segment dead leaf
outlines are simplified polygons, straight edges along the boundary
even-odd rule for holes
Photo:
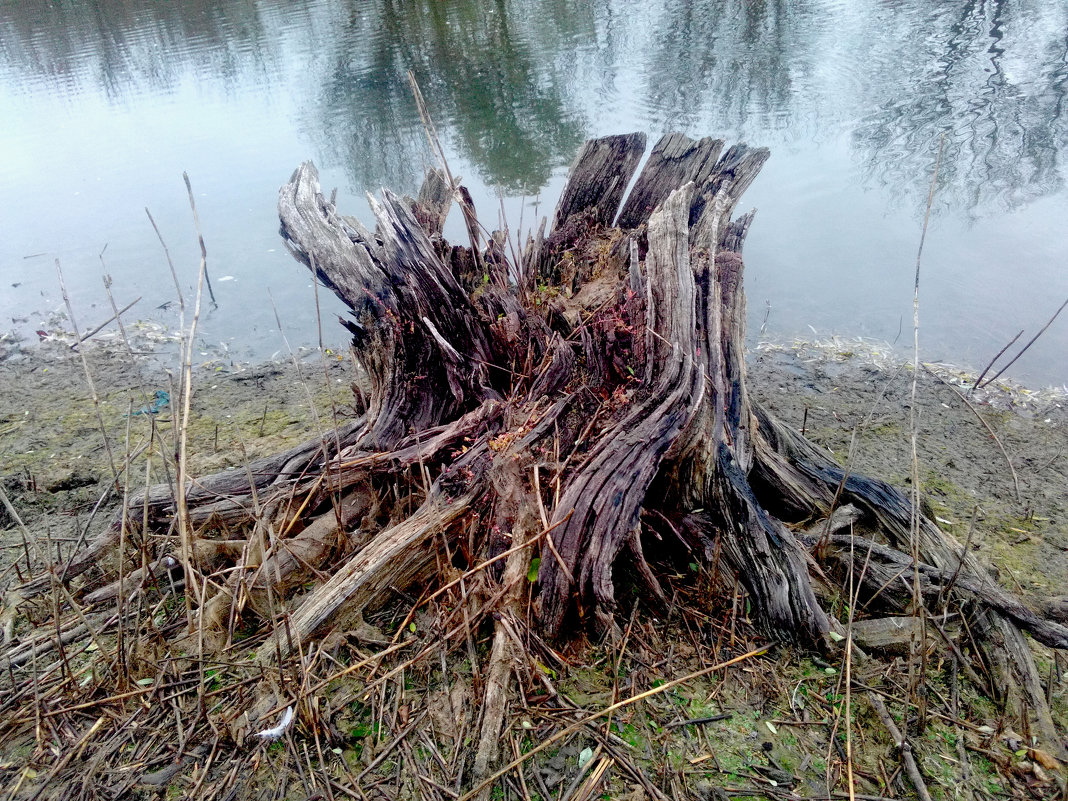
[[[1063,767],[1059,761],[1047,753],[1037,748],[1032,748],[1027,751],[1028,758],[1039,764],[1044,768],[1048,770],[1061,770]]]

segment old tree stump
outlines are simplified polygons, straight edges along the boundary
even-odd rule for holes
[[[847,473],[824,453],[763,409],[747,390],[742,248],[753,213],[731,216],[769,151],[670,134],[657,143],[627,195],[647,142],[642,134],[589,140],[576,158],[547,233],[545,221],[519,254],[504,235],[480,230],[467,191],[433,169],[416,200],[384,191],[372,204],[376,225],[372,233],[323,195],[314,165],[303,163],[279,193],[280,232],[292,254],[349,306],[353,353],[364,372],[361,419],[286,453],[187,485],[191,552],[185,579],[198,583],[199,618],[231,630],[237,617],[277,626],[257,650],[268,663],[333,630],[389,641],[364,622],[364,614],[405,591],[416,597],[456,586],[464,589],[465,616],[495,628],[485,687],[485,715],[474,775],[484,775],[492,761],[510,671],[511,627],[536,572],[532,608],[539,631],[546,638],[617,633],[620,607],[667,608],[662,566],[697,562],[731,588],[737,578],[749,599],[751,617],[770,640],[833,650],[841,626],[821,604],[832,584],[852,571],[883,610],[915,612],[911,589],[942,609],[948,597],[971,615],[999,686],[1014,688],[1049,751],[1062,752],[1023,632],[1054,648],[1068,648],[1068,629],[1038,615],[996,586],[973,557],[884,482]],[[155,527],[169,526],[177,509],[169,488],[157,487],[129,503]],[[61,571],[68,582],[118,542],[115,527]],[[454,199],[466,216],[471,246],[449,245],[441,229]],[[251,546],[233,548],[232,532],[243,526]],[[98,603],[116,591],[105,585],[90,594]],[[489,569],[470,572],[496,556]]]

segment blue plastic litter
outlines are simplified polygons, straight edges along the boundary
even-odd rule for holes
[[[170,397],[168,392],[163,390],[157,390],[154,394],[155,400],[151,406],[144,406],[133,412],[134,416],[147,414],[152,415],[158,414],[163,408],[169,406],[170,402]]]

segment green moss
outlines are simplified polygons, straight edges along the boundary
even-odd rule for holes
[[[864,430],[863,435],[875,439],[899,439],[904,435],[904,431],[899,423],[895,421],[890,421],[871,426],[871,427]]]
[[[921,490],[928,497],[935,496],[946,501],[947,506],[959,507],[961,502],[974,504],[974,497],[948,479],[944,473],[937,472],[932,470],[927,472],[921,480]]]
[[[612,702],[612,682],[610,676],[606,675],[604,671],[596,668],[578,668],[571,671],[563,686],[566,694],[579,705],[589,707],[601,707],[606,706]]]

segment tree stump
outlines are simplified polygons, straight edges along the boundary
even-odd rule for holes
[[[372,202],[377,224],[374,236],[338,212],[322,195],[312,165],[303,164],[280,194],[281,231],[292,253],[351,307],[354,352],[370,378],[369,412],[362,435],[329,464],[330,485],[335,492],[363,482],[388,463],[393,475],[420,460],[435,477],[416,513],[383,531],[301,604],[291,623],[298,637],[308,637],[343,609],[359,612],[388,584],[427,578],[433,539],[477,522],[482,557],[506,550],[513,530],[539,545],[535,609],[544,633],[560,637],[585,626],[602,635],[615,631],[620,577],[638,586],[647,605],[667,605],[655,568],[685,555],[711,568],[721,557],[747,592],[754,618],[769,638],[823,648],[836,624],[819,605],[811,576],[832,554],[844,565],[852,552],[866,591],[897,611],[910,605],[896,577],[912,569],[911,540],[918,537],[918,581],[926,601],[948,592],[987,611],[1007,681],[1020,686],[1044,736],[1063,755],[1021,629],[1053,648],[1068,648],[1068,628],[1031,611],[987,579],[982,566],[930,520],[914,515],[908,498],[884,482],[850,474],[755,403],[747,392],[742,248],[753,212],[732,219],[734,208],[769,156],[768,150],[669,133],[657,143],[625,202],[624,197],[645,146],[644,134],[589,140],[574,161],[547,236],[540,233],[511,264],[497,234],[483,255],[445,244],[433,209],[449,201],[439,172],[431,173],[418,202],[383,193],[382,202]],[[850,509],[852,536],[831,529],[835,506]],[[822,536],[805,539],[793,531],[820,521]],[[284,647],[280,638],[260,649],[263,656]],[[471,208],[466,190],[454,186],[451,193]],[[872,537],[870,547],[857,546],[858,534]],[[542,531],[527,530],[540,515]],[[485,263],[483,280],[471,270]]]
[[[194,524],[245,527],[262,540],[256,560],[210,547],[190,575],[205,575],[227,558],[225,580],[205,603],[216,619],[261,613],[269,593],[290,612],[257,652],[264,662],[275,659],[331,627],[360,627],[363,614],[396,590],[431,589],[444,561],[450,570],[468,570],[507,552],[507,567],[490,596],[471,600],[500,610],[486,699],[507,681],[508,639],[503,629],[516,584],[537,568],[533,610],[546,637],[569,637],[579,630],[611,636],[623,597],[653,607],[669,604],[657,573],[667,564],[696,562],[713,571],[721,559],[751,601],[751,617],[769,638],[815,648],[835,647],[826,636],[840,626],[822,607],[815,588],[854,567],[866,593],[888,609],[918,611],[899,579],[916,573],[923,603],[940,598],[982,612],[1004,681],[1018,686],[1052,750],[1062,753],[1022,630],[1051,647],[1068,648],[1068,628],[1031,610],[994,584],[975,559],[927,518],[914,519],[909,499],[885,482],[850,474],[756,403],[747,391],[742,249],[754,213],[731,215],[768,157],[768,150],[707,140],[669,133],[655,146],[625,203],[623,197],[645,148],[645,136],[635,134],[588,141],[574,163],[547,235],[542,228],[515,257],[498,231],[481,254],[446,242],[440,232],[451,201],[471,196],[435,169],[416,200],[385,191],[371,202],[376,224],[372,233],[322,194],[315,166],[303,163],[279,193],[280,231],[291,254],[348,305],[352,350],[365,374],[365,417],[241,474],[229,472],[192,483],[187,496]],[[155,527],[167,527],[176,512],[167,488],[156,488],[129,502]],[[60,570],[66,582],[118,542],[116,527]],[[493,732],[485,729],[478,765],[492,764]],[[318,575],[306,595],[291,591]],[[919,565],[908,555],[918,536]]]

